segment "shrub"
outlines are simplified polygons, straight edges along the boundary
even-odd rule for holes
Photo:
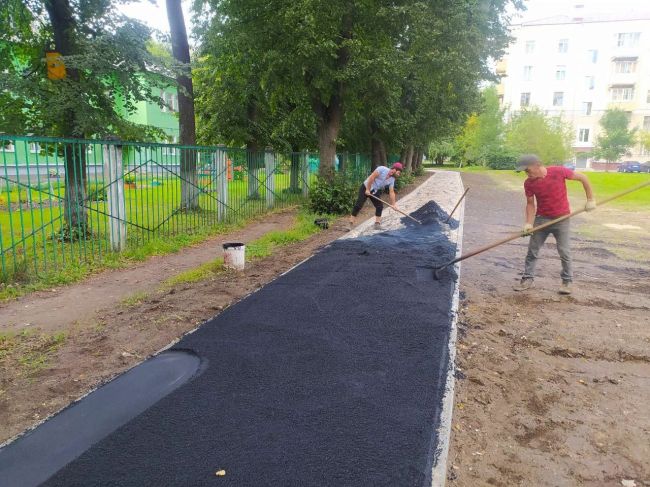
[[[515,169],[518,158],[517,154],[512,149],[506,148],[497,148],[490,151],[485,155],[485,165],[492,169],[511,170]]]
[[[356,193],[358,186],[343,174],[336,174],[332,180],[319,177],[310,189],[310,196],[309,207],[314,213],[321,214],[345,214],[350,213],[354,204]]]
[[[99,183],[92,183],[88,185],[87,192],[87,197],[88,201],[107,201],[107,191],[103,184]]]
[[[403,171],[400,176],[396,178],[395,185],[395,191],[398,191],[410,184],[414,181],[415,177],[413,173],[409,171]]]
[[[413,175],[416,177],[422,176],[424,173],[424,165],[420,165],[413,171]]]

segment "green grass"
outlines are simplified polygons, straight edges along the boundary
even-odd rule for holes
[[[286,231],[271,231],[260,238],[246,244],[246,258],[249,262],[270,256],[277,248],[305,240],[321,229],[313,223],[315,219],[323,217],[303,210],[298,214],[294,227]],[[164,282],[162,288],[165,289],[176,285],[203,281],[223,271],[223,260],[220,258],[174,276]]]
[[[183,233],[176,235],[155,237],[137,246],[137,242],[122,253],[103,252],[98,259],[87,262],[71,262],[57,268],[36,273],[36,269],[30,266],[27,260],[22,260],[19,268],[22,274],[16,277],[24,277],[22,282],[15,278],[13,282],[5,283],[0,282],[0,301],[16,298],[31,292],[71,284],[79,281],[99,271],[110,268],[115,269],[130,267],[135,262],[142,261],[154,255],[164,255],[177,252],[184,248],[201,242],[212,236],[233,231],[261,217],[257,214],[255,217],[230,223],[218,224],[213,226],[200,229],[192,233]],[[62,264],[66,254],[61,252],[57,257],[58,262]],[[59,244],[59,251],[66,249]]]
[[[24,374],[30,377],[35,375],[47,367],[53,354],[56,353],[65,342],[67,337],[66,332],[59,332],[51,335],[43,334],[36,334],[27,330],[17,333],[4,333],[0,334],[0,363],[4,362],[6,366],[13,367],[18,366]]]
[[[639,174],[591,172],[585,170],[584,174],[589,178],[597,201],[607,198],[639,184],[650,181],[650,173]],[[502,187],[513,190],[523,190],[523,185],[525,178],[525,174],[507,170],[494,170],[477,166],[468,166],[460,169],[461,172],[480,173],[488,175]],[[606,205],[609,206],[633,210],[650,210],[650,185],[648,187],[625,196]],[[568,181],[567,186],[570,197],[579,201],[585,194],[581,183],[577,181]]]
[[[121,301],[122,306],[131,307],[136,306],[142,303],[148,296],[148,292],[138,292],[129,296]]]

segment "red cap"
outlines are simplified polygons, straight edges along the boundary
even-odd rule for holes
[[[401,162],[396,162],[392,165],[392,169],[395,169],[401,171],[403,170],[403,164],[402,166]]]

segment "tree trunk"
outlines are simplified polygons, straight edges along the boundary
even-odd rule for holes
[[[329,107],[319,102],[320,105],[315,112],[319,115],[318,120],[318,135],[320,159],[319,175],[329,180],[333,179],[336,154],[337,138],[340,130],[342,118],[342,106],[340,96],[334,95],[330,101]]]
[[[250,133],[246,146],[247,148],[246,161],[248,177],[248,199],[260,199],[261,197],[259,190],[260,186],[260,171],[264,164],[264,155],[260,148],[262,145],[256,137],[254,128]],[[256,127],[258,118],[258,108],[257,103],[254,99],[250,99],[247,108],[247,117],[252,128]]]
[[[65,189],[63,237],[71,240],[88,235],[88,215],[84,206],[86,191],[86,159],[84,150],[80,149],[78,155],[73,144],[66,144],[64,148],[65,174]],[[75,22],[69,0],[46,0],[45,5],[52,26],[55,50],[60,53],[63,57],[77,54],[74,39],[76,28]],[[64,118],[61,122],[61,136],[66,137],[83,137],[83,134],[75,133],[77,115],[73,109],[68,109]],[[70,67],[66,67],[66,77],[74,82],[79,82],[79,70]],[[66,82],[65,80],[55,82]]]
[[[379,145],[380,155],[381,165],[386,166],[388,166],[388,157],[385,145],[383,141],[384,140],[379,139]]]
[[[407,172],[411,172],[413,167],[412,164],[414,152],[414,148],[412,144],[407,145],[406,158],[404,162],[404,168]]]
[[[334,176],[334,168],[336,153],[337,138],[341,127],[344,108],[343,104],[344,84],[340,81],[333,81],[331,95],[327,104],[322,101],[322,90],[319,86],[311,92],[311,105],[317,119],[317,125],[320,159],[319,175],[328,180],[332,180]],[[341,72],[350,61],[350,53],[346,41],[351,40],[353,19],[352,14],[349,12],[344,14],[341,21],[340,38],[335,66]],[[311,74],[305,73],[307,86],[314,88],[311,81]]]
[[[383,165],[382,161],[381,146],[381,141],[373,135],[371,139],[371,170],[374,171],[378,166]]]
[[[180,66],[177,77],[178,93],[179,127],[180,133],[179,141],[181,145],[196,145],[196,135],[193,85],[191,76],[190,57],[189,47],[183,13],[181,6],[181,0],[166,0],[167,12],[172,44],[172,51],[174,58]],[[199,208],[199,196],[196,154],[194,149],[181,149],[180,165],[181,185],[181,209],[192,210]]]
[[[290,181],[290,193],[300,193],[300,166],[301,154],[292,148],[291,158]]]

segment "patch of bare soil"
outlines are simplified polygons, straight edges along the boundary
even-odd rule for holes
[[[130,269],[103,272],[81,283],[52,291],[34,294],[0,306],[0,333],[18,334],[11,339],[0,339],[0,442],[5,441],[64,407],[87,392],[171,344],[190,331],[307,258],[323,246],[344,234],[343,218],[329,228],[302,242],[279,248],[270,257],[250,263],[244,271],[219,273],[204,281],[162,289],[160,284],[168,278],[211,261],[220,255],[222,242],[251,241],[270,231],[288,229],[294,223],[295,211],[272,214],[240,231],[215,237],[205,242],[172,255],[154,257]],[[368,203],[360,215],[359,223],[374,214],[374,207]],[[431,175],[426,174],[400,193],[406,195]],[[144,297],[128,305],[123,300],[139,293]]]
[[[648,293],[650,251],[630,253],[636,260],[622,260],[620,250],[635,244],[626,242],[625,232],[619,232],[620,237],[603,241],[588,240],[578,233],[573,237],[575,289],[571,297],[558,296],[560,264],[553,242],[542,250],[535,289],[521,294],[512,290],[522,270],[528,241],[523,238],[462,263],[461,288],[463,295],[459,325],[458,360],[459,367],[448,469],[448,486],[621,486],[623,480],[634,481],[636,486],[650,486],[650,297]],[[466,174],[463,182],[472,188],[467,198],[463,245],[466,251],[501,238],[504,232],[516,230],[523,219],[524,193],[498,189],[486,176]],[[644,228],[646,243],[650,237],[650,227]],[[625,213],[621,211],[617,218],[625,222]],[[598,210],[587,218],[598,219]],[[578,218],[573,227],[577,229],[582,221]],[[608,218],[618,210],[609,208]]]

